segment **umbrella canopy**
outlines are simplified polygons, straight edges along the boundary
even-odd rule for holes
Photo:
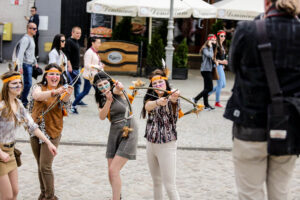
[[[87,3],[87,12],[90,13],[96,13],[108,15],[124,16],[128,16],[135,17],[137,14],[137,1],[135,0],[125,0],[127,1],[121,0],[94,0]]]
[[[87,3],[87,12],[92,13],[96,13],[109,15],[126,16],[130,16],[134,17],[137,16],[144,17],[165,18],[169,18],[170,14],[170,1],[164,0],[125,0],[94,0]],[[216,8],[202,0],[174,0],[174,18],[187,18],[193,16],[197,18],[212,18],[216,17]]]
[[[264,12],[264,1],[262,0],[223,0],[212,5],[217,8],[217,18],[221,19],[240,20],[253,20],[255,17]]]

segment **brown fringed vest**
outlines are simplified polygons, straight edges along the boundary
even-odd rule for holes
[[[54,108],[44,115],[46,133],[52,138],[57,138],[61,134],[63,127],[63,115],[62,110],[59,103],[54,107]],[[51,97],[45,101],[36,101],[35,99],[32,112],[32,116],[33,120],[37,123],[40,123],[40,120],[38,120],[39,117],[42,113],[44,111],[53,103],[57,100],[57,97]],[[45,86],[41,86],[42,90],[43,91],[47,91],[47,87]]]

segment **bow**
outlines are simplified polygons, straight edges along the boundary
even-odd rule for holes
[[[125,118],[126,122],[127,120],[133,117],[133,111],[131,103],[132,102],[134,98],[137,93],[137,91],[133,91],[132,95],[127,95],[126,91],[123,89],[122,88],[122,92],[125,98],[128,105],[129,110],[129,114],[127,111],[127,117],[126,115]],[[122,136],[123,138],[127,138],[129,134],[129,133],[133,131],[133,128],[129,128],[128,124],[127,124],[122,128],[123,132]],[[115,83],[116,81],[102,69],[101,71]],[[139,80],[136,83],[136,84],[141,85],[143,85],[143,82]],[[113,97],[114,99],[115,100],[120,103],[121,106],[125,106],[123,104]],[[127,110],[127,106],[126,109]]]
[[[139,79],[135,80],[137,81],[132,81],[132,83],[133,83],[135,87],[141,87],[145,85],[145,82],[144,82]],[[132,103],[135,97],[138,93],[138,90],[134,89],[133,90],[131,95],[128,94],[130,102]]]
[[[39,116],[39,120],[43,120],[41,119],[50,111],[59,103],[62,102],[62,101],[68,93],[66,92],[65,92],[61,95],[49,105],[49,107]],[[84,68],[82,68],[79,74],[71,81],[70,85],[66,84],[65,83],[64,87],[66,90],[69,86],[73,87],[76,84],[84,70]],[[66,111],[63,111],[64,114],[66,114]]]
[[[181,118],[183,116],[187,115],[191,113],[195,113],[196,115],[200,114],[198,113],[203,110],[204,106],[205,105],[199,104],[197,104],[193,102],[187,98],[181,95],[179,95],[179,99],[180,98],[193,105],[193,109],[189,110],[188,111],[184,113],[180,110],[179,113],[179,118]],[[174,92],[166,90],[160,88],[148,87],[144,87],[130,86],[129,89],[132,90],[136,90],[143,89],[148,90],[148,89],[152,90],[156,90],[160,91],[165,92],[169,95],[166,96],[168,97],[178,90],[172,91]]]

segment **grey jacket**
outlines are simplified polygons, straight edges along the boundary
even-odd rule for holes
[[[201,69],[199,70],[204,71],[212,71],[213,66],[214,66],[213,58],[214,54],[213,47],[205,47],[202,51],[202,60]]]
[[[17,62],[19,67],[22,67],[23,63],[32,65],[36,65],[37,63],[35,56],[35,43],[33,37],[31,37],[27,34],[25,34],[21,39],[19,42],[20,44],[19,48],[19,52],[17,54]]]

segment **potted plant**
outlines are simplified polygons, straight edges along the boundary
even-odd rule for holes
[[[153,70],[158,69],[156,68],[162,69],[162,58],[165,58],[165,53],[163,41],[158,33],[156,31],[152,37],[152,42],[150,45],[149,43],[147,49],[146,68],[145,70],[146,76],[150,74]]]
[[[186,40],[186,37],[179,45],[175,51],[173,57],[173,63],[172,78],[175,79],[186,80],[188,77],[188,48]]]

